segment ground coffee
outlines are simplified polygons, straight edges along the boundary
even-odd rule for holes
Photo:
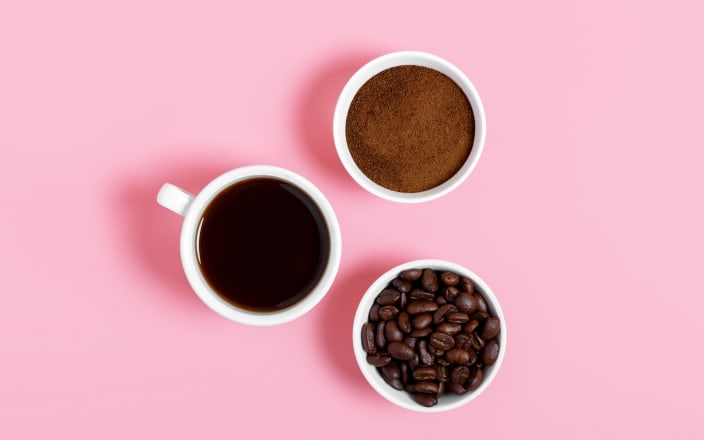
[[[396,191],[409,193],[427,190],[442,184],[454,175],[465,162],[472,148],[475,128],[473,112],[466,96],[457,84],[445,75],[433,69],[411,65],[403,65],[384,70],[367,81],[356,94],[349,109],[346,124],[346,137],[349,150],[355,163],[366,176],[383,187]]]

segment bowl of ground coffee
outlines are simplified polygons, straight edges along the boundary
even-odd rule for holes
[[[391,269],[379,277],[369,288],[360,301],[353,321],[353,348],[358,365],[368,383],[382,396],[391,402],[406,409],[424,412],[437,412],[450,410],[468,403],[485,391],[495,377],[502,363],[506,347],[506,331],[504,315],[497,299],[487,284],[469,269],[448,261],[429,259],[407,262]]]
[[[482,102],[472,83],[457,67],[437,56],[421,52],[404,51],[391,53],[372,60],[357,71],[343,88],[336,106],[333,121],[333,132],[336,148],[341,161],[354,180],[369,192],[389,200],[408,203],[424,202],[443,196],[461,184],[470,174],[480,158],[484,145],[486,127]]]

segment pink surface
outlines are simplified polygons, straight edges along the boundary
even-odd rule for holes
[[[245,7],[230,1],[62,1],[0,0],[0,232],[0,438],[269,438],[289,436],[354,439],[373,433],[398,433],[403,438],[439,438],[440,434],[478,438],[702,438],[704,298],[701,276],[704,248],[702,85],[702,7],[696,2],[611,1],[467,2],[249,2]],[[188,288],[178,257],[180,218],[155,204],[156,191],[167,180],[196,192],[214,176],[235,166],[266,163],[292,168],[317,184],[335,207],[343,229],[343,257],[340,273],[329,295],[309,315],[280,327],[252,328],[229,322],[207,309]],[[443,415],[419,415],[390,405],[367,385],[353,360],[350,337],[354,307],[375,276],[403,261],[424,257],[450,259],[471,268],[490,284],[502,302],[509,329],[508,352],[501,371],[486,393],[466,407]],[[466,72],[484,99],[488,123],[487,147],[473,175],[450,196],[424,205],[405,206],[377,199],[356,186],[335,157],[330,125],[336,96],[353,71],[374,56],[406,48],[442,55]]]

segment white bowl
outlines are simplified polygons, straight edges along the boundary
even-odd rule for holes
[[[361,186],[371,193],[388,200],[405,203],[417,203],[436,199],[448,193],[460,185],[470,174],[475,167],[484,148],[486,128],[485,114],[482,102],[475,87],[462,71],[449,62],[435,55],[414,51],[401,51],[387,54],[373,60],[362,67],[351,77],[344,87],[337,101],[333,119],[333,134],[337,152],[343,165],[352,178]],[[475,133],[471,151],[466,161],[457,173],[444,183],[428,190],[412,193],[393,191],[378,184],[366,176],[355,163],[349,150],[346,138],[346,124],[348,112],[353,99],[361,87],[373,76],[384,70],[401,65],[415,65],[430,68],[445,74],[459,86],[467,97],[472,108],[475,121]]]
[[[478,276],[467,268],[448,261],[433,259],[426,259],[407,262],[389,270],[378,278],[369,288],[361,299],[354,318],[352,335],[354,353],[359,367],[366,380],[378,393],[389,401],[401,407],[411,410],[422,412],[441,412],[457,408],[472,401],[488,388],[498,372],[503,361],[506,350],[506,324],[502,310],[496,297],[487,284]],[[377,296],[401,271],[413,268],[428,268],[436,270],[451,271],[472,280],[476,291],[482,294],[486,301],[491,315],[499,317],[501,324],[501,330],[497,336],[500,346],[499,355],[495,363],[490,366],[485,366],[483,372],[484,376],[483,381],[478,388],[463,395],[457,395],[447,392],[439,398],[437,405],[430,407],[424,407],[414,401],[408,392],[396,390],[385,382],[375,367],[367,363],[366,358],[367,354],[362,347],[361,336],[362,327],[368,320],[368,314]]]

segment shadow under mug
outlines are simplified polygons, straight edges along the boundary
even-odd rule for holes
[[[341,257],[341,236],[339,224],[332,207],[320,190],[309,181],[298,174],[283,168],[266,165],[254,165],[234,169],[223,174],[211,181],[198,194],[193,195],[169,183],[164,184],[158,193],[157,200],[159,204],[184,217],[180,239],[180,253],[183,268],[190,285],[197,295],[206,305],[219,314],[229,319],[243,324],[261,326],[282,324],[302,316],[318,304],[330,289],[338,270]],[[327,226],[329,238],[329,253],[321,276],[317,283],[302,299],[288,307],[275,311],[259,312],[238,307],[223,299],[210,285],[205,278],[199,265],[197,251],[198,225],[206,210],[214,199],[233,184],[256,178],[272,178],[291,184],[307,195],[317,205]]]

